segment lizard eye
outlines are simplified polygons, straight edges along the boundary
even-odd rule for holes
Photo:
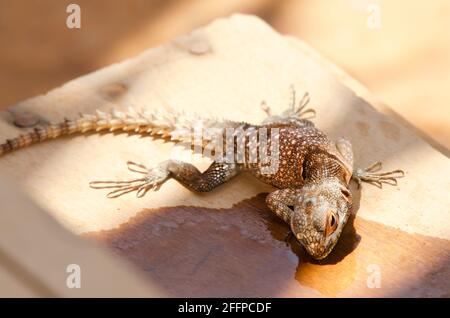
[[[335,232],[337,228],[339,220],[339,215],[337,214],[333,211],[329,210],[327,214],[326,226],[325,231],[325,235],[328,236]]]

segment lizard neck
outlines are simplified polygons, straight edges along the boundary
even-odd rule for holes
[[[347,187],[349,183],[348,170],[337,157],[324,150],[314,149],[307,154],[303,162],[302,169],[302,176],[305,183],[318,183],[325,179],[333,178],[337,178],[341,183]]]

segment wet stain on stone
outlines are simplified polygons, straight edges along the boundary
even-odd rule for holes
[[[385,121],[380,121],[379,124],[381,131],[385,138],[390,139],[396,141],[400,138],[400,131],[399,127],[392,123]]]
[[[369,124],[365,123],[361,121],[357,121],[355,124],[356,127],[361,136],[365,136],[364,137],[368,136],[369,132],[369,128],[370,128]]]
[[[216,297],[327,296],[450,296],[450,242],[446,240],[411,234],[374,222],[355,217],[351,218],[334,250],[327,259],[319,262],[312,260],[295,240],[285,240],[289,231],[288,226],[271,213],[265,203],[265,194],[243,201],[228,209],[216,209],[183,206],[144,210],[116,229],[86,233],[86,237],[105,243],[112,251],[133,263],[154,282],[174,296],[187,297]],[[368,288],[367,281],[369,276],[368,267],[373,264],[378,265],[381,272],[381,288]]]

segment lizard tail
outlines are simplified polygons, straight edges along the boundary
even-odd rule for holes
[[[114,110],[110,113],[105,113],[99,110],[94,114],[80,114],[79,118],[73,120],[67,119],[59,123],[51,123],[47,125],[35,127],[34,130],[11,139],[7,139],[3,144],[0,144],[0,156],[12,151],[37,143],[44,141],[78,133],[99,132],[103,131],[108,132],[122,132],[135,133],[145,135],[151,135],[162,138],[169,138],[173,141],[191,141],[193,127],[197,124],[201,124],[204,127],[218,127],[218,128],[238,126],[240,123],[229,121],[223,121],[211,118],[209,119],[202,118],[194,114],[187,114],[183,112],[169,112],[165,113],[148,111],[142,112],[138,112],[131,109],[127,112],[123,112]]]

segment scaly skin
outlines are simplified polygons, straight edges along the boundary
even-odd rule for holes
[[[128,162],[129,169],[142,175],[141,178],[125,181],[97,181],[90,184],[92,188],[111,188],[108,197],[117,197],[123,194],[136,191],[139,198],[150,190],[157,190],[168,178],[173,178],[191,190],[199,192],[207,192],[226,182],[241,172],[246,171],[262,181],[279,189],[268,195],[266,200],[270,209],[289,225],[294,235],[314,259],[323,259],[331,252],[339,238],[351,212],[352,200],[349,184],[351,177],[359,183],[365,181],[381,187],[382,183],[396,184],[396,178],[403,177],[403,171],[399,170],[376,174],[376,169],[382,168],[380,163],[366,169],[353,169],[353,154],[350,142],[344,139],[332,142],[305,117],[314,111],[305,108],[309,100],[306,94],[297,106],[295,99],[295,92],[293,89],[291,106],[283,114],[272,116],[266,104],[262,106],[269,116],[260,125],[254,125],[226,120],[206,119],[182,113],[140,113],[132,111],[125,113],[115,111],[111,114],[98,112],[94,115],[82,115],[77,119],[35,128],[33,131],[8,140],[0,146],[0,156],[8,152],[42,141],[76,133],[85,133],[103,131],[119,131],[151,135],[192,144],[192,129],[200,121],[204,128],[215,128],[218,135],[224,136],[226,127],[244,131],[245,137],[245,163],[216,161],[203,173],[191,164],[175,160],[168,160],[150,169],[132,162]],[[268,150],[276,141],[278,146],[277,169],[270,173],[263,169],[266,165],[259,160],[250,164],[249,155],[257,149],[251,146],[252,142],[260,142],[249,133],[264,127],[268,134],[267,146]],[[237,138],[225,140],[224,149],[231,144],[234,151],[238,148]],[[206,147],[202,140],[202,148]]]

